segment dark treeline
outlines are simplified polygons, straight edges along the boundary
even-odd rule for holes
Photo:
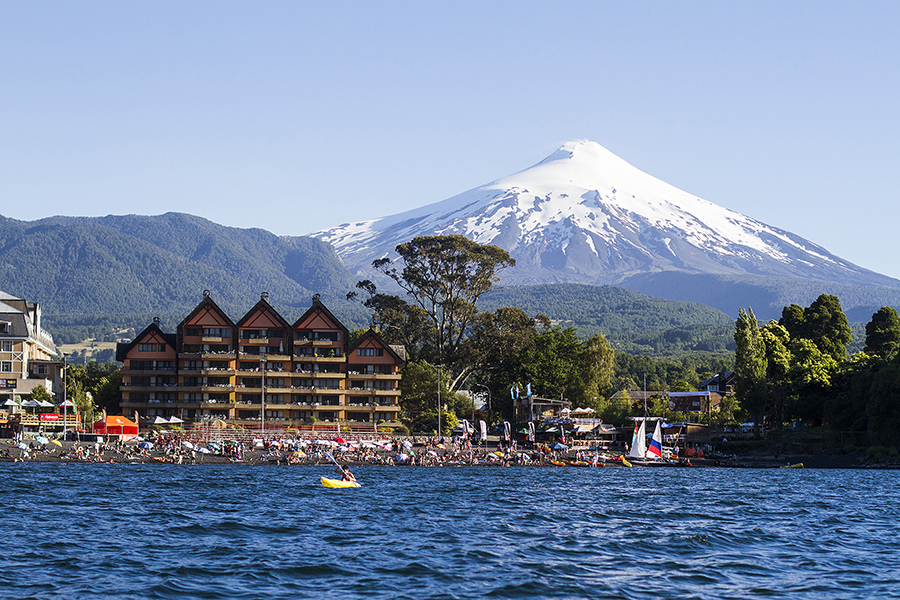
[[[779,320],[761,324],[756,319],[751,309],[740,311],[735,330],[736,351],[737,395],[741,408],[751,415],[757,424],[765,422],[774,429],[797,423],[807,426],[828,425],[832,430],[861,434],[869,444],[895,446],[900,442],[900,355],[900,320],[895,309],[886,306],[877,311],[865,327],[865,344],[862,351],[850,355],[847,350],[852,338],[851,328],[836,296],[823,294],[806,309],[795,304],[785,307]]]

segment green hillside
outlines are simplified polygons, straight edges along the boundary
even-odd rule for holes
[[[822,294],[836,295],[841,301],[842,307],[850,322],[865,323],[883,306],[890,306],[900,310],[900,287],[869,286],[798,278],[699,274],[669,271],[633,276],[621,282],[621,286],[646,294],[676,300],[701,303],[718,309],[736,318],[740,308],[752,307],[756,316],[761,320],[779,319],[783,308],[791,304],[807,306]]]
[[[319,293],[325,298],[342,297],[351,286],[351,278],[331,247],[312,238],[279,237],[263,230],[227,228],[194,216],[172,213],[158,216],[122,216],[95,218],[54,217],[28,223],[0,217],[0,235],[5,242],[0,252],[0,290],[40,301],[46,314],[180,314],[194,307],[208,288],[218,304],[230,312],[241,313],[254,305],[262,291],[268,291],[274,305],[297,308],[308,307],[312,294]]]
[[[616,286],[594,286],[579,284],[546,284],[542,285],[497,288],[485,295],[480,304],[482,310],[493,310],[501,306],[516,306],[533,316],[541,312],[562,325],[577,327],[580,337],[598,333],[605,335],[617,349],[635,353],[662,355],[675,355],[693,352],[723,352],[733,348],[734,318],[720,311],[698,303],[665,300]]]

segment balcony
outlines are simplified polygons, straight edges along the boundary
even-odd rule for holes
[[[343,363],[346,361],[344,356],[311,356],[295,355],[293,358],[294,362],[309,363]]]
[[[228,351],[201,351],[200,357],[208,359],[212,358],[215,359],[226,359],[235,360],[235,353],[233,349]],[[189,357],[194,356],[185,354],[181,357]]]
[[[202,375],[223,376],[230,376],[235,374],[237,372],[235,370],[230,368],[228,369],[203,367],[199,370]]]
[[[277,353],[262,354],[242,352],[239,353],[239,360],[262,362],[263,358],[271,362],[278,362],[280,361],[287,362],[291,361],[291,357],[286,354]]]
[[[323,372],[319,371],[319,372],[308,373],[307,375],[313,378],[321,378],[342,379],[346,378],[346,374],[342,372]]]
[[[294,339],[294,346],[302,346],[325,347],[332,346],[341,344],[340,342],[324,339],[317,340],[305,339]]]
[[[205,392],[218,393],[229,393],[235,391],[235,385],[213,385],[205,384],[201,386],[201,391]]]
[[[177,368],[173,367],[160,368],[162,367],[141,367],[139,368],[133,368],[123,369],[122,373],[126,375],[155,375],[161,372],[175,373]]]
[[[354,379],[365,380],[398,380],[402,379],[400,373],[367,373],[355,371],[348,368],[347,374]]]

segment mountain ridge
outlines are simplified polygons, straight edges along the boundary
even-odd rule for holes
[[[505,286],[553,282],[616,284],[632,276],[669,271],[703,274],[778,276],[900,288],[899,280],[865,269],[834,255],[822,247],[788,231],[776,228],[689,194],[636,168],[593,141],[568,142],[534,166],[438,202],[378,219],[355,222],[312,233],[313,237],[332,243],[351,272],[368,277],[372,260],[393,254],[393,247],[418,235],[461,234],[480,243],[490,243],[505,248],[517,261],[517,267],[504,271],[500,279]]]

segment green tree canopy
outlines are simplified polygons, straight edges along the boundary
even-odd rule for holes
[[[734,336],[737,347],[735,353],[736,392],[740,403],[745,409],[749,411],[755,422],[755,429],[758,435],[761,422],[765,412],[767,400],[766,385],[766,372],[767,368],[765,344],[761,335],[759,325],[751,308],[746,312],[741,308],[736,323]]]
[[[887,360],[894,358],[900,348],[900,317],[895,309],[891,307],[883,307],[875,313],[870,321],[866,326],[866,334],[865,353]]]
[[[841,307],[840,301],[835,295],[821,294],[811,305],[805,309],[793,304],[783,310],[782,317],[779,323],[787,329],[792,340],[806,339],[812,341],[820,351],[829,355],[838,361],[846,358],[846,349],[852,338],[852,332],[847,319]]]
[[[498,279],[498,271],[516,263],[506,251],[497,246],[479,244],[460,235],[418,237],[407,243],[397,245],[396,250],[404,265],[399,271],[387,257],[374,261],[372,266],[395,281],[427,316],[434,331],[437,363],[450,365],[455,375],[453,389],[461,383],[458,351],[477,312],[476,302]]]

